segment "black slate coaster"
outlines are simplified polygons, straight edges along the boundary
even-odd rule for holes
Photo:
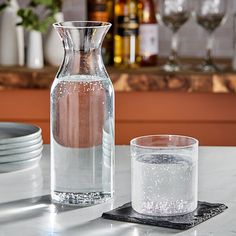
[[[217,215],[221,213],[229,207],[223,204],[216,204],[205,202],[199,201],[197,209],[191,213],[179,216],[170,216],[166,217],[150,216],[140,214],[133,210],[130,202],[109,212],[103,213],[102,217],[106,219],[136,223],[156,226],[169,228],[182,230],[186,230],[191,228]]]

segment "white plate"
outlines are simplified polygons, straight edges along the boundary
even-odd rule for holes
[[[23,142],[31,140],[36,138],[40,136],[41,134],[41,128],[38,127],[33,125],[19,123],[7,122],[0,122],[0,144],[5,144],[19,142]]]
[[[38,165],[39,162],[41,158],[41,155],[40,155],[35,158],[23,161],[13,162],[5,163],[1,163],[0,166],[0,172],[8,172],[20,170],[28,168],[31,168],[37,165]]]
[[[40,134],[40,136],[34,139],[27,141],[23,142],[19,142],[6,144],[0,144],[0,151],[3,150],[14,149],[18,148],[22,148],[34,145],[42,141],[42,137]]]
[[[19,161],[23,161],[34,158],[40,155],[41,155],[43,148],[44,147],[40,147],[40,148],[30,152],[20,154],[8,155],[4,156],[0,156],[0,163],[12,162]]]
[[[13,149],[4,150],[0,150],[0,159],[1,157],[2,156],[3,156],[15,154],[25,153],[33,151],[39,149],[42,145],[43,144],[42,139],[40,142],[34,145],[26,147]]]

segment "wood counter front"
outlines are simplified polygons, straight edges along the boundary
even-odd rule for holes
[[[172,92],[159,92],[145,91],[141,92],[133,91],[128,92],[116,92],[116,144],[128,144],[131,139],[136,136],[151,134],[180,134],[193,136],[200,140],[200,145],[236,145],[236,95],[233,93],[200,93]],[[0,92],[0,121],[12,121],[32,123],[38,125],[42,128],[43,132],[44,143],[49,143],[49,100],[49,90],[23,89],[5,89]]]

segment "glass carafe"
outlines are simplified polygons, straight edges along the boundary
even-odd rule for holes
[[[110,23],[96,22],[65,22],[53,24],[63,42],[64,52],[64,59],[62,64],[51,87],[51,196],[53,202],[65,204],[75,204],[83,206],[101,203],[113,197],[114,150],[114,92],[113,87],[103,63],[101,52],[101,46],[104,38],[111,25]]]

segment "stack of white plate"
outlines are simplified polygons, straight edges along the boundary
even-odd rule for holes
[[[41,129],[39,127],[32,125],[18,123],[4,122],[0,122],[0,172],[7,172],[19,170],[28,168],[36,166],[39,162],[41,158],[42,154],[43,144],[41,133]]]

